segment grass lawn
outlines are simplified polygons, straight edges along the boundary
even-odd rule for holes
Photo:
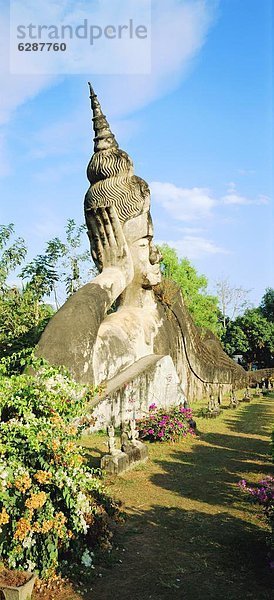
[[[273,597],[267,558],[266,538],[270,531],[261,516],[259,507],[249,503],[236,484],[242,477],[252,483],[273,472],[270,456],[270,434],[273,423],[274,394],[268,397],[254,398],[250,404],[241,403],[237,409],[224,409],[216,419],[196,418],[200,438],[189,437],[177,444],[159,443],[149,445],[149,460],[120,476],[108,480],[108,487],[115,498],[121,500],[127,516],[125,524],[117,532],[117,543],[111,559],[112,564],[101,568],[99,577],[95,579],[92,590],[86,594],[85,599],[110,600],[237,600],[244,598],[267,600]],[[95,466],[102,454],[107,452],[105,444],[106,438],[99,434],[95,434],[84,440]],[[69,592],[59,599],[76,600],[81,597]]]

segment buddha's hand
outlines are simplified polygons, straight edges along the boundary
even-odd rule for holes
[[[126,240],[123,231],[122,227],[114,207],[107,207],[105,208],[99,208],[94,211],[92,217],[89,221],[89,230],[88,234],[91,242],[91,253],[95,263],[100,272],[103,273],[105,269],[112,267],[118,268],[123,274],[125,278],[125,284],[127,285],[132,281],[134,272],[132,257]]]

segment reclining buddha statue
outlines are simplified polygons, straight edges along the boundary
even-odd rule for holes
[[[187,398],[209,395],[209,391],[230,388],[245,378],[245,372],[224,353],[219,342],[211,335],[202,338],[189,315],[179,290],[171,303],[167,305],[160,293],[161,285],[160,253],[153,243],[153,227],[150,212],[150,191],[147,183],[134,174],[132,161],[126,152],[120,149],[101,108],[98,98],[90,85],[90,94],[94,133],[94,152],[86,170],[90,186],[85,197],[84,210],[92,257],[99,271],[96,277],[72,295],[50,320],[39,342],[37,352],[52,363],[66,366],[77,381],[93,385],[109,381],[146,357],[159,358],[167,356]]]

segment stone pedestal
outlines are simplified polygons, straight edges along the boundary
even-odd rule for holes
[[[221,411],[217,409],[216,410],[212,410],[206,413],[205,416],[207,418],[215,418],[219,415]]]
[[[0,585],[0,589],[3,593],[5,600],[31,600],[32,593],[34,585],[36,578],[33,574],[26,583],[22,585],[17,587],[13,586],[8,586]]]
[[[123,472],[131,467],[137,463],[144,461],[148,458],[148,449],[146,445],[140,442],[137,442],[136,445],[128,445],[125,451],[118,451],[114,454],[104,455],[101,460],[101,469],[105,470],[109,474],[113,475],[117,475]]]

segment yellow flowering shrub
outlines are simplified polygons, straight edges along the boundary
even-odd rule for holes
[[[34,479],[38,481],[41,484],[46,484],[50,482],[52,478],[52,473],[47,471],[39,470],[34,475]]]
[[[16,540],[17,539],[21,541],[25,540],[28,534],[31,530],[31,524],[29,520],[25,518],[20,518],[16,524],[16,529],[14,535],[14,539]]]
[[[15,488],[19,490],[20,492],[25,493],[31,486],[31,480],[28,474],[24,473],[15,480],[14,484]]]
[[[47,499],[47,495],[44,491],[37,493],[31,493],[31,496],[26,500],[25,505],[27,508],[32,509],[37,509],[42,507],[45,503]]]
[[[50,576],[62,562],[63,556],[86,567],[91,566],[93,549],[111,544],[110,522],[118,513],[117,506],[104,491],[99,472],[95,472],[86,465],[83,451],[77,442],[84,428],[92,422],[92,416],[87,416],[87,404],[92,394],[71,380],[68,374],[45,364],[35,375],[26,374],[10,377],[0,376],[0,409],[2,417],[0,423],[1,450],[0,457],[0,559],[7,567],[34,570],[42,577]]]
[[[2,510],[0,514],[0,526],[8,523],[9,521],[9,516],[5,508],[5,506]]]

